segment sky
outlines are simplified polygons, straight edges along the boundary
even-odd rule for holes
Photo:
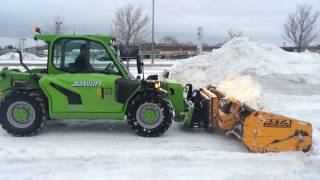
[[[306,2],[313,6],[313,10],[320,11],[320,4],[319,0],[220,0],[155,0],[155,39],[158,40],[165,36],[173,36],[177,38],[179,42],[191,42],[196,43],[197,39],[197,30],[199,26],[203,27],[203,42],[209,44],[214,44],[225,41],[228,37],[227,33],[230,28],[236,31],[242,31],[244,35],[255,41],[262,41],[282,45],[284,41],[282,37],[283,25],[289,13],[295,11],[297,3]],[[65,33],[71,34],[75,32],[78,34],[110,34],[112,21],[115,10],[124,6],[129,3],[143,7],[145,13],[152,15],[152,0],[41,0],[1,0],[0,13],[0,46],[1,44],[1,39],[8,42],[12,39],[22,38],[32,38],[33,34],[33,27],[36,23],[43,29],[50,27],[58,16],[64,19]]]

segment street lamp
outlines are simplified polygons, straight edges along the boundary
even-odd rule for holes
[[[59,35],[61,32],[61,26],[63,22],[58,20],[57,22],[56,20],[56,26],[55,27],[56,29],[55,30],[56,32],[55,33]]]
[[[19,44],[19,48],[21,51],[24,50],[25,43],[26,39],[24,38],[22,38],[18,41],[20,41]]]
[[[152,56],[152,65],[154,62],[154,18],[155,4],[155,0],[152,0],[152,42],[151,46]]]

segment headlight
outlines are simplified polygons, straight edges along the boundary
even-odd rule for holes
[[[110,43],[112,44],[110,45],[115,45],[116,44],[116,40],[114,39],[112,39]]]
[[[141,83],[142,81],[142,86],[147,89],[151,89],[149,88],[154,89],[160,89],[161,87],[160,81],[146,81],[142,80]]]
[[[154,82],[154,87],[155,89],[159,89],[161,86],[160,82],[156,82],[155,84]]]
[[[3,80],[5,77],[6,76],[5,73],[1,73],[0,76],[0,80]]]

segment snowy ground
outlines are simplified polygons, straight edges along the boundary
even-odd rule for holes
[[[209,134],[202,131],[192,130],[187,130],[176,124],[164,136],[157,138],[145,138],[139,137],[132,133],[125,122],[105,122],[62,121],[58,122],[50,122],[46,129],[39,136],[26,138],[16,138],[8,136],[5,132],[0,131],[0,140],[1,144],[0,153],[0,179],[109,179],[206,179],[306,179],[318,179],[320,171],[320,158],[310,153],[251,154],[247,152],[241,143],[220,133]]]
[[[0,56],[0,62],[17,62],[18,64],[19,60],[19,54],[14,52],[9,52]],[[45,62],[46,60],[46,58],[42,58],[37,56],[36,55],[24,52],[23,54],[22,52],[23,60],[31,61],[32,62],[36,61],[37,62],[41,61]]]
[[[320,179],[320,149],[319,145],[320,115],[320,91],[318,79],[308,78],[308,72],[303,75],[296,72],[290,74],[286,68],[287,74],[271,78],[270,74],[255,76],[249,73],[261,85],[264,107],[271,107],[270,110],[311,122],[314,126],[314,146],[310,152],[306,153],[297,152],[287,153],[253,154],[248,152],[239,141],[231,137],[227,137],[221,132],[208,133],[198,129],[186,129],[176,123],[169,131],[159,138],[143,138],[135,135],[129,128],[126,122],[64,120],[62,121],[50,121],[46,127],[39,136],[23,138],[11,137],[0,129],[0,180],[23,179],[37,180],[48,179],[172,179],[176,180],[197,179],[304,179]],[[151,67],[146,69],[146,74],[161,73],[163,69],[168,69],[168,67]],[[320,66],[320,60],[318,64],[313,62],[312,66]],[[298,66],[291,66],[292,72]],[[291,63],[282,62],[286,65]]]

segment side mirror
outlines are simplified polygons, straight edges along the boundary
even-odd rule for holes
[[[143,72],[143,68],[144,64],[140,56],[138,56],[137,59],[137,70],[138,74],[144,73]]]
[[[188,100],[192,99],[193,95],[193,86],[191,84],[187,84],[186,87],[187,99],[190,99]]]
[[[168,70],[164,70],[164,72],[162,74],[162,78],[165,79],[169,79],[170,75],[170,72]]]

